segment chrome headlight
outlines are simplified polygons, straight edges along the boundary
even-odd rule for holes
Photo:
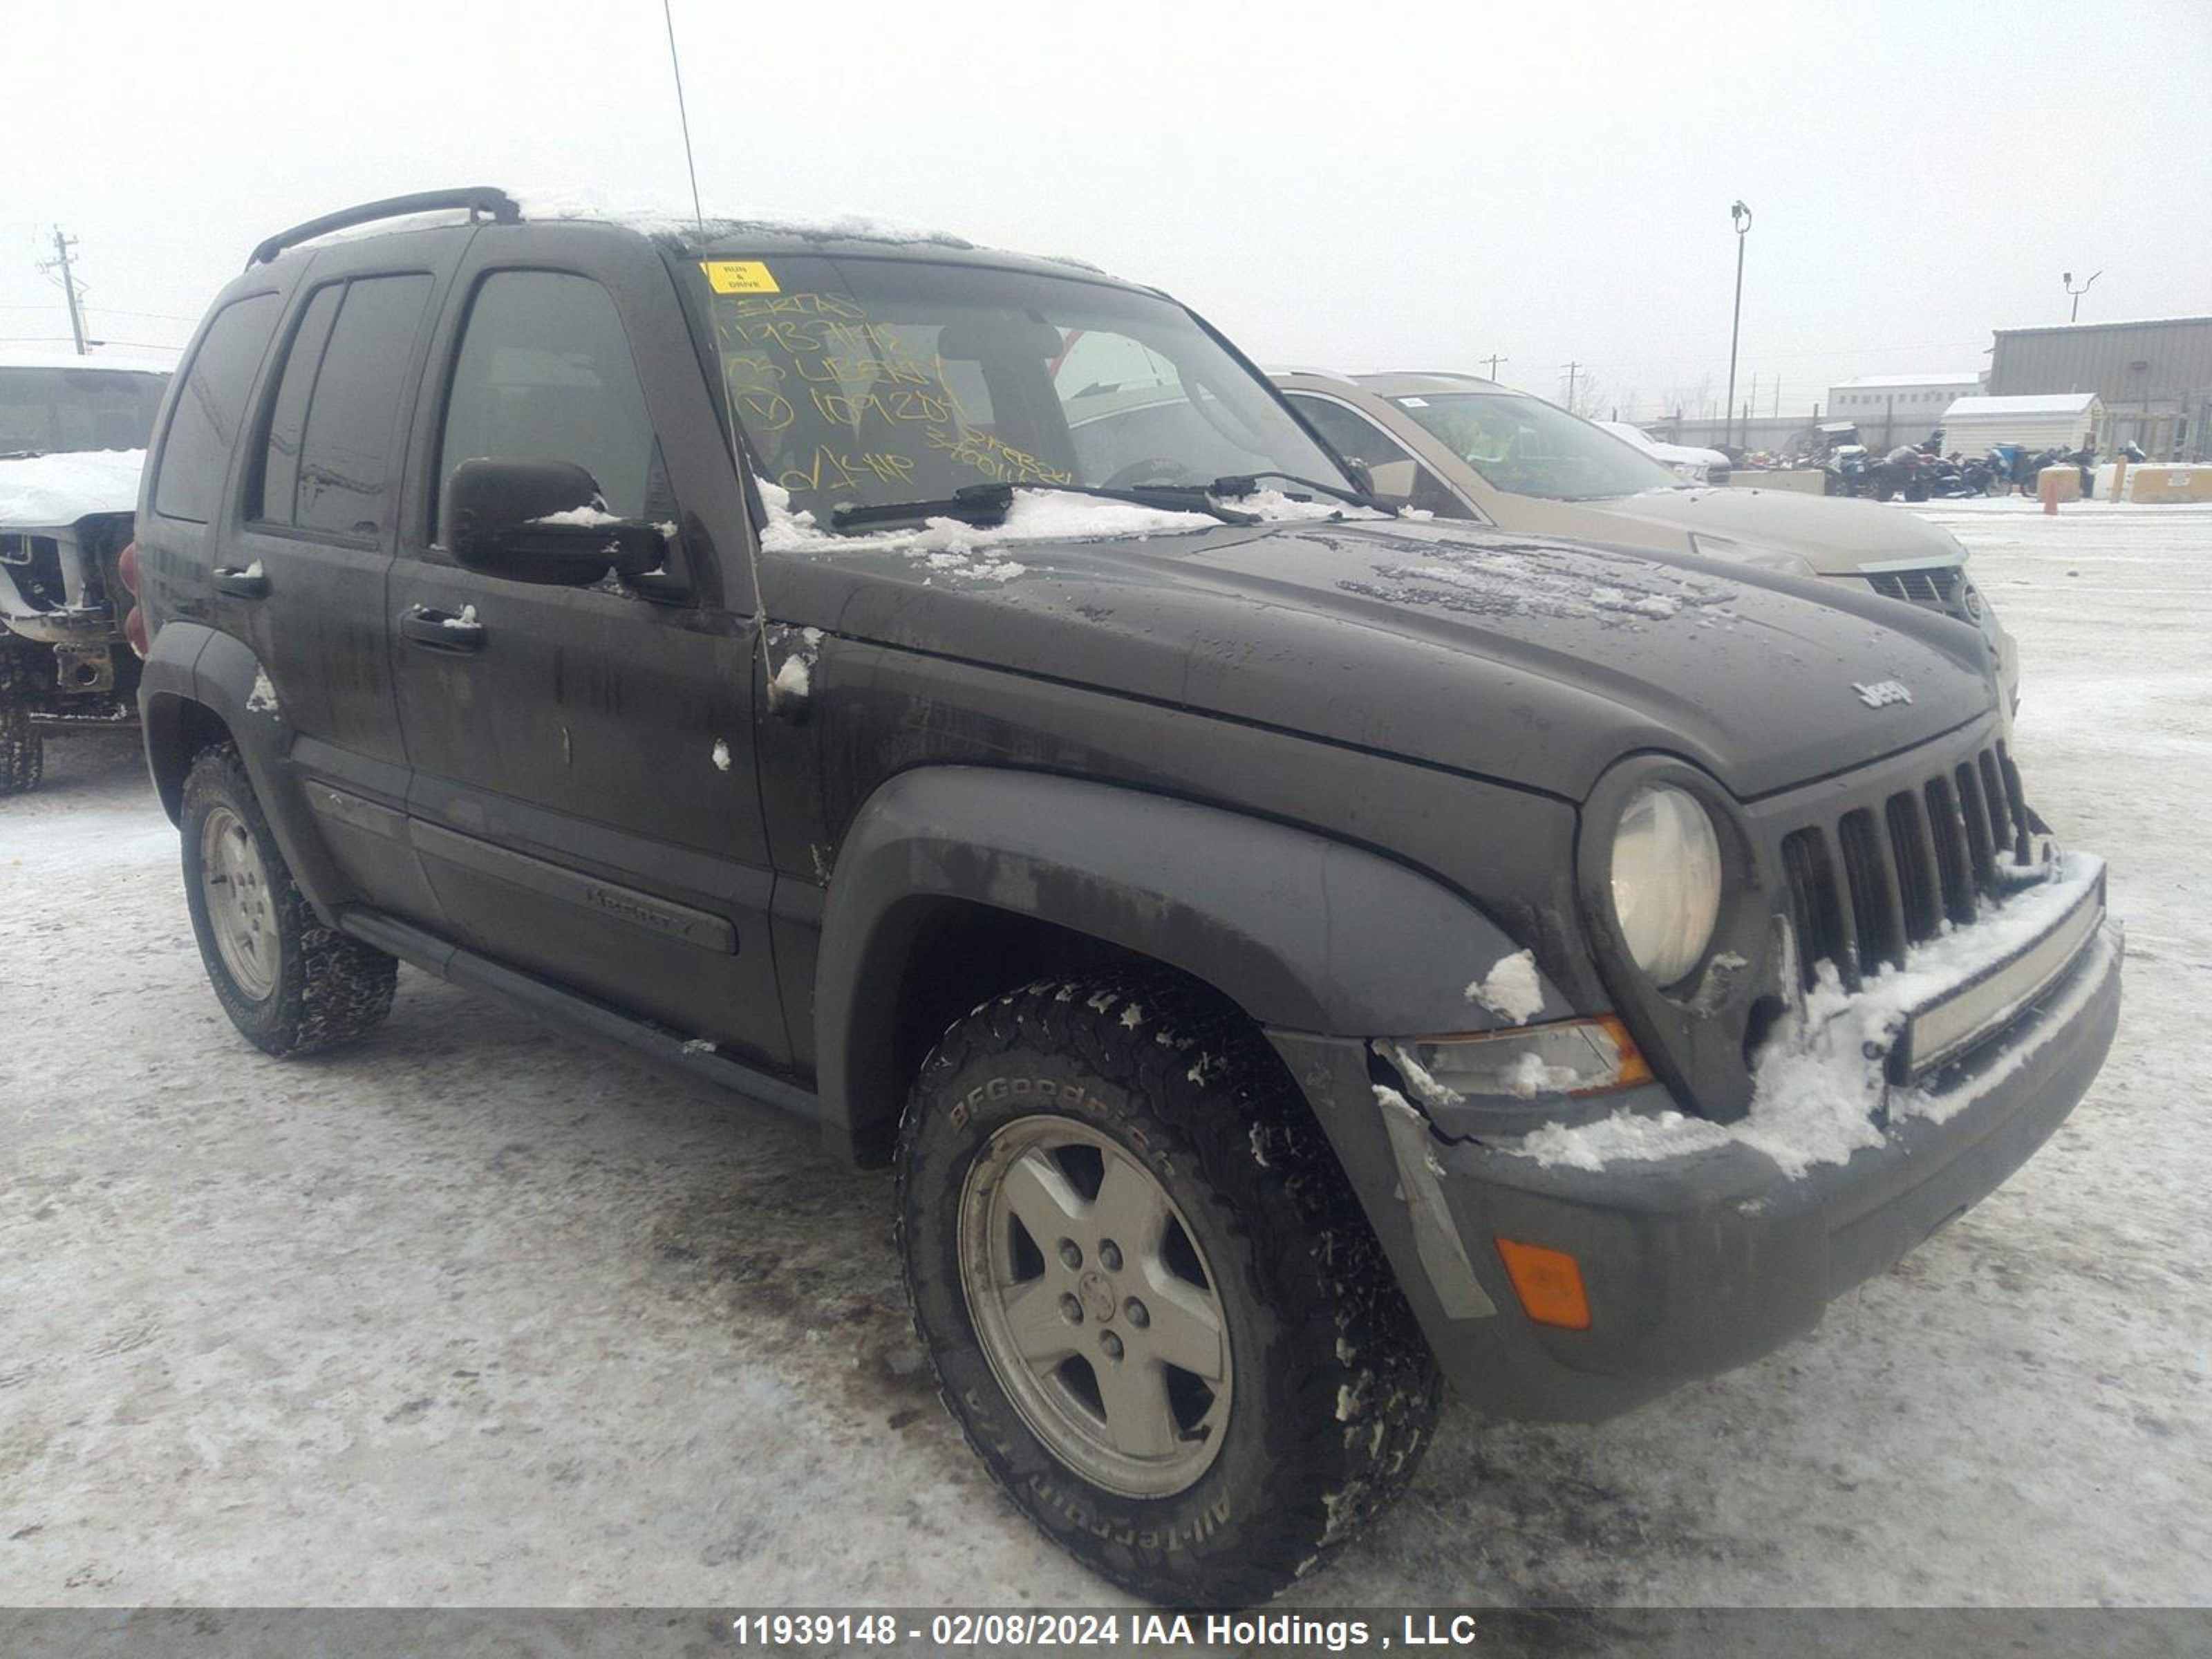
[[[1609,882],[1615,916],[1622,937],[1636,964],[1660,987],[1672,986],[1685,978],[1702,960],[1718,921],[1723,878],[1719,841],[1707,810],[1689,793],[1664,784],[1638,789],[1625,807],[1613,840]]]

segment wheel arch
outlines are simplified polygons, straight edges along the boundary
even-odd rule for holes
[[[143,670],[138,695],[148,765],[158,796],[172,823],[180,822],[185,781],[198,754],[216,743],[235,744],[272,833],[304,896],[324,923],[335,926],[335,898],[343,890],[301,795],[283,786],[283,766],[292,732],[272,695],[262,664],[246,642],[199,623],[173,619],[157,632]]]
[[[1516,948],[1497,924],[1455,891],[1383,855],[1289,825],[1121,785],[1014,769],[945,765],[907,771],[882,784],[856,815],[841,848],[827,904],[813,991],[819,1090],[824,1136],[833,1149],[866,1165],[888,1160],[913,1075],[943,1029],[985,999],[1046,972],[1136,963],[1171,968],[1208,988],[1261,1027],[1361,1036],[1464,1029],[1481,1020],[1462,996],[1469,974]]]

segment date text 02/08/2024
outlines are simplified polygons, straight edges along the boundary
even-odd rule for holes
[[[732,1618],[730,1628],[738,1645],[769,1648],[884,1646],[927,1640],[935,1649],[1027,1647],[1129,1647],[1171,1652],[1204,1646],[1296,1648],[1343,1652],[1473,1648],[1478,1640],[1478,1619],[1469,1613],[1407,1612],[1393,1619],[1352,1617],[1323,1618],[1294,1613],[1249,1614],[1121,1613],[1041,1610],[931,1613],[927,1618],[892,1613],[751,1613]]]

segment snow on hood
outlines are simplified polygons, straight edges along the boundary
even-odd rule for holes
[[[26,529],[64,526],[92,514],[135,512],[146,452],[139,450],[55,453],[0,460],[0,524]]]
[[[1019,543],[1079,541],[1192,532],[1219,528],[1221,521],[1209,514],[1126,503],[1043,489],[1018,490],[1002,523],[983,528],[951,517],[931,517],[918,527],[849,536],[823,530],[809,511],[793,512],[789,491],[757,476],[755,481],[769,520],[761,543],[766,550],[826,558],[857,553],[896,552],[914,559],[936,574],[1002,582],[1028,573],[1030,567],[1007,557],[1002,549]],[[1234,507],[1270,523],[1384,516],[1368,508],[1296,499],[1272,489],[1234,501]]]

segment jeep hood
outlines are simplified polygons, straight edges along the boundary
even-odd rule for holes
[[[1956,540],[1916,514],[1867,501],[1816,496],[1784,490],[1733,487],[1656,491],[1585,504],[1590,520],[1575,533],[1645,544],[1651,531],[1696,533],[1732,540],[1752,549],[1773,550],[1801,556],[1821,575],[1848,575],[1870,566],[1905,562],[1917,566],[1959,562],[1965,555]]]
[[[1340,521],[1003,546],[1011,567],[867,547],[768,558],[763,609],[778,621],[1269,726],[1581,799],[1613,761],[1638,750],[1670,751],[1703,767],[1745,799],[1863,765],[1993,712],[1996,702],[1984,644],[1972,628],[1868,594],[1690,556],[1641,553],[1400,521]]]
[[[0,528],[44,529],[66,526],[90,514],[135,512],[145,453],[143,450],[49,453],[15,459],[0,459]]]

